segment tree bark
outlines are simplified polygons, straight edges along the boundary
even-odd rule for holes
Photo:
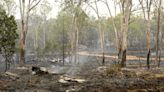
[[[107,7],[109,13],[112,21],[112,25],[114,29],[115,35],[115,44],[117,52],[119,53],[119,44],[118,33],[115,22],[110,9],[109,5],[107,0],[104,1],[106,2],[104,2]],[[115,17],[116,15],[116,3],[115,5]],[[118,56],[119,56],[119,55],[118,54]],[[116,61],[117,61],[117,60],[116,59]]]
[[[150,60],[151,55],[151,51],[150,47],[151,49],[150,42],[151,38],[150,37],[150,18],[147,22],[147,32],[146,36],[147,42],[147,67],[149,70],[150,66]]]
[[[140,5],[141,5],[144,17],[147,28],[146,34],[147,46],[147,66],[148,70],[150,67],[150,63],[151,49],[151,38],[150,33],[151,27],[150,16],[150,12],[152,4],[152,1],[154,0],[145,0],[146,5],[144,7],[144,0],[139,0]],[[146,10],[145,8],[146,6]]]
[[[26,35],[25,30],[25,23],[23,19],[22,20],[22,29],[20,43],[20,65],[23,65],[25,61],[25,39]]]
[[[127,40],[129,25],[130,14],[131,10],[132,0],[126,0],[122,2],[123,13],[122,24],[122,34],[121,38],[122,36],[121,49],[121,67],[125,67],[126,65],[126,59],[127,45]]]
[[[102,56],[102,65],[106,64],[105,63],[104,49],[104,30],[102,30],[100,20],[99,12],[97,4],[97,1],[95,1],[95,5],[96,7],[95,11],[97,15],[98,21],[98,29],[99,33],[100,37],[99,35],[100,41],[101,50]]]
[[[64,42],[65,38],[65,31],[64,33],[65,29],[64,26],[65,28],[64,19],[64,15],[63,17],[63,28],[62,32],[63,30],[62,34],[63,32],[63,37],[62,41],[63,45],[63,66],[65,63],[65,40]]]
[[[160,57],[159,51],[160,47],[159,39],[160,29],[160,19],[161,15],[160,17],[161,10],[160,12],[161,6],[161,4],[162,0],[160,0],[159,3],[158,10],[158,14],[157,27],[156,40],[156,55],[155,62],[157,63],[158,61],[158,68],[160,65],[160,59],[159,61]]]
[[[32,9],[38,5],[41,0],[36,1],[38,0],[28,0],[27,8],[26,5],[25,0],[19,0],[20,8],[21,22],[21,27],[22,25],[21,30],[20,45],[20,63],[22,66],[25,62],[25,47],[26,41],[25,43],[26,39],[26,35],[28,30],[28,24],[29,14]],[[35,4],[33,3],[36,2]]]
[[[151,54],[150,49],[148,49],[147,58],[147,68],[150,69],[150,61],[149,63],[150,59],[150,52]]]
[[[105,55],[104,50],[104,30],[101,30],[100,18],[99,14],[98,5],[97,7],[97,2],[98,1],[94,0],[94,3],[96,7],[94,8],[92,5],[88,4],[95,12],[97,16],[98,20],[98,28],[99,38],[101,50],[102,58],[102,65],[106,64],[105,63],[105,58],[104,53]]]
[[[75,51],[75,63],[77,63],[78,57],[78,53],[77,55],[78,50],[78,46],[79,38],[79,28],[78,28],[76,16],[75,17],[75,29],[76,27],[75,32],[75,49],[74,47]]]

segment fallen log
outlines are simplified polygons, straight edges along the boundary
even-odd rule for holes
[[[17,77],[18,79],[19,75],[9,72],[5,72],[5,74],[10,76]]]
[[[22,70],[28,70],[28,68],[23,66],[24,67],[18,67],[15,69]]]
[[[77,78],[65,77],[62,76],[59,80],[58,82],[63,83],[75,82],[78,83],[83,83],[87,80]]]
[[[5,72],[5,76],[9,76],[11,79],[16,80],[14,79],[19,79],[21,77],[19,75],[9,72]]]

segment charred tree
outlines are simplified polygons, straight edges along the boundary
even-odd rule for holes
[[[150,51],[149,49],[147,56],[147,68],[150,69],[150,61],[149,63],[150,59],[149,61],[150,57]]]
[[[121,33],[122,31],[121,38],[122,38],[121,43],[121,47],[120,51],[121,55],[120,53],[121,57],[121,67],[125,67],[126,65],[126,59],[127,45],[127,39],[128,35],[129,25],[130,16],[132,5],[132,0],[124,0],[120,3],[122,4],[122,9],[123,15],[122,20],[122,24]]]
[[[150,47],[151,43],[151,35],[150,37],[151,32],[150,34],[151,28],[150,14],[152,3],[153,0],[144,0],[146,1],[142,0],[139,0],[140,4],[141,5],[144,17],[147,29],[146,32],[146,39],[147,43],[146,41],[147,45],[147,64],[148,70],[150,68],[150,64],[151,50],[151,45]]]

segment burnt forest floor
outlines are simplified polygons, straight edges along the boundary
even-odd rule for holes
[[[61,72],[55,73],[44,73],[32,75],[31,67],[35,65],[33,64],[27,64],[23,67],[20,67],[16,66],[16,67],[9,70],[8,72],[4,73],[4,72],[0,74],[0,92],[164,92],[164,69],[163,67],[159,68],[152,68],[149,70],[145,68],[139,68],[141,67],[135,68],[121,68],[117,65],[115,65],[107,64],[103,66],[99,63],[96,61],[91,61],[88,63],[73,65],[66,65],[64,66],[60,65],[60,67],[64,67],[66,68],[62,70],[67,72],[65,72],[59,73]]]

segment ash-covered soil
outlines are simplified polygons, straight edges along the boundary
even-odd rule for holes
[[[61,65],[57,68],[62,67],[62,73],[59,72],[55,73],[32,74],[31,67],[35,65],[31,64],[28,64],[23,67],[14,67],[16,68],[10,70],[6,73],[1,73],[0,76],[0,92],[164,92],[164,68],[155,68],[148,70],[145,68],[122,68],[122,70],[119,66],[115,65],[111,65],[107,64],[103,66],[99,62],[95,61],[91,61],[89,62],[81,63],[74,65],[67,65],[63,66]]]

